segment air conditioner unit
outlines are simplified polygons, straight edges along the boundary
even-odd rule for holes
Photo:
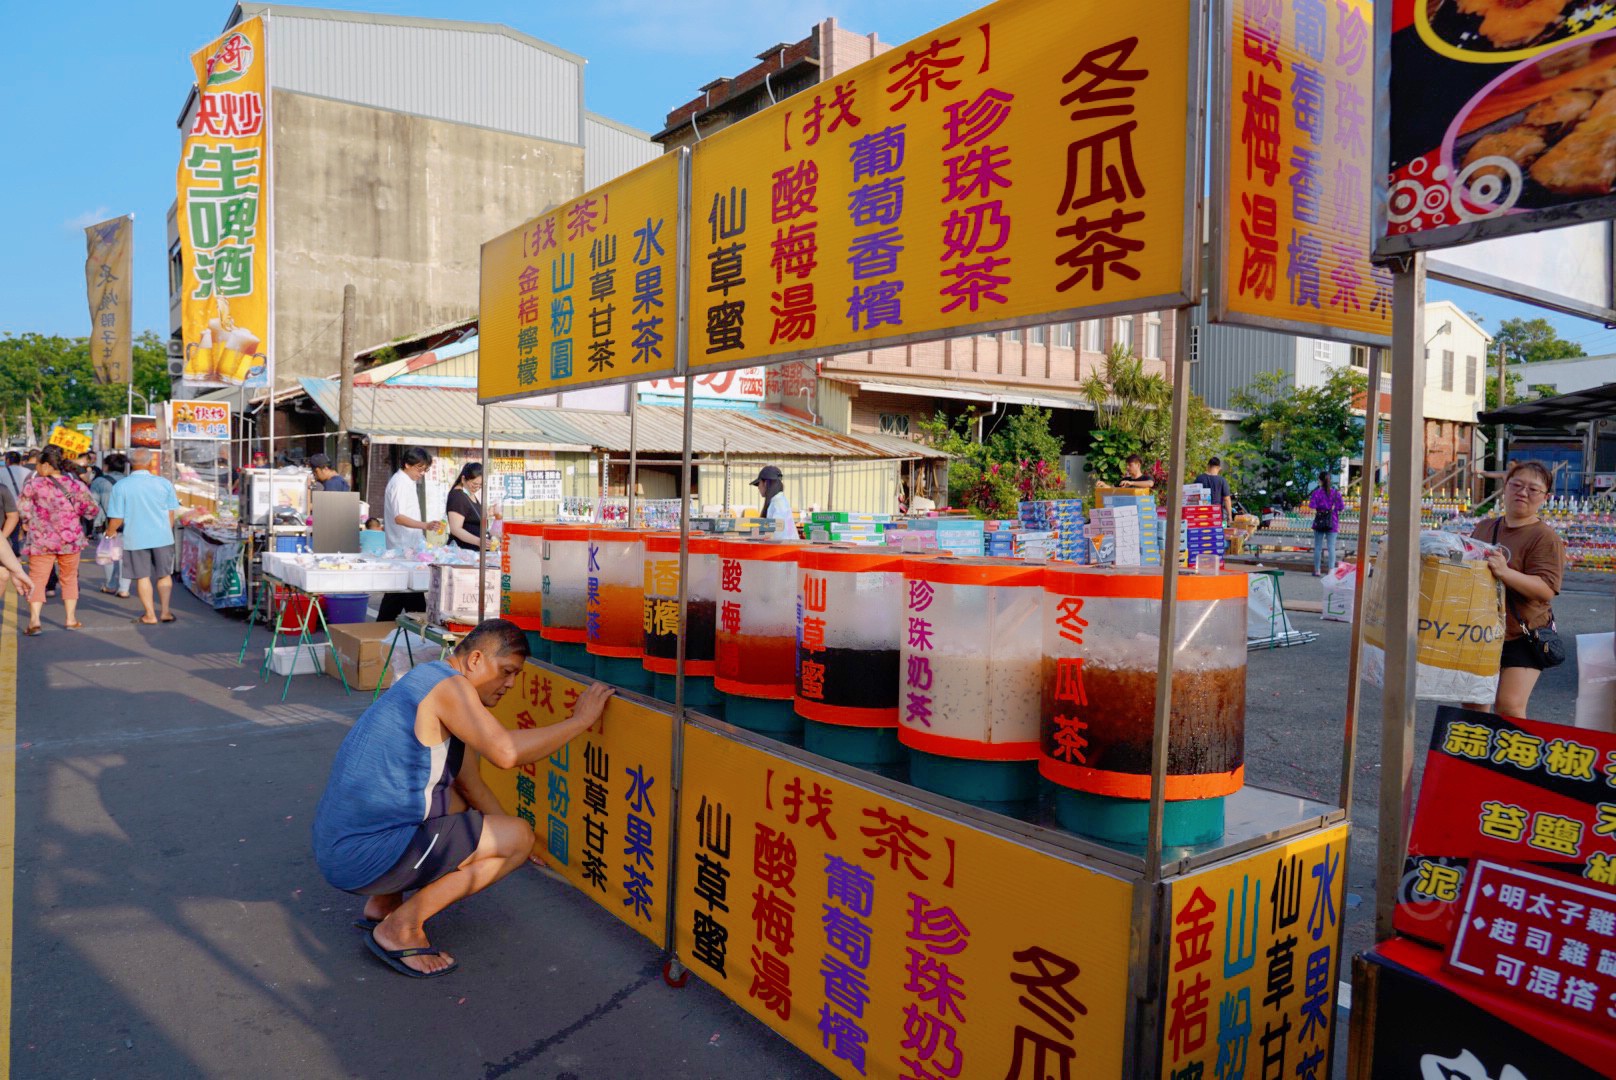
[[[171,358],[183,358],[184,344],[182,341],[174,340],[167,341],[167,355]]]
[[[171,356],[167,361],[167,373],[172,378],[181,378],[184,373],[184,369],[185,365],[182,357],[177,357]]]

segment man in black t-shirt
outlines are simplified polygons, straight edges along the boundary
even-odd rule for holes
[[[1209,488],[1209,504],[1220,506],[1223,510],[1223,520],[1225,525],[1231,524],[1233,516],[1231,489],[1226,479],[1221,476],[1222,461],[1215,456],[1209,459],[1207,469],[1196,477],[1194,483]]]
[[[322,453],[317,453],[309,456],[308,463],[312,471],[316,487],[322,490],[344,492],[352,490],[349,485],[331,466],[328,456]]]

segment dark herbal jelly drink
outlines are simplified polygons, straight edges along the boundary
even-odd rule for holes
[[[1070,753],[1061,752],[1054,740],[1056,715],[1072,716],[1086,722],[1084,760],[1073,763],[1118,773],[1149,775],[1151,762],[1157,675],[1153,669],[1108,667],[1085,663],[1081,669],[1081,702],[1070,678],[1060,681],[1057,659],[1046,657],[1043,662],[1042,741],[1045,755],[1067,761]],[[1172,686],[1171,733],[1167,771],[1170,775],[1218,774],[1232,772],[1244,763],[1245,666],[1193,670],[1175,669]]]
[[[806,700],[829,706],[864,709],[895,709],[899,704],[901,652],[897,649],[824,648],[813,652],[802,651],[801,658],[804,664],[816,663],[822,666],[822,681],[818,689],[810,683],[806,693],[801,670],[797,674],[796,693]]]
[[[690,628],[686,645],[686,662],[711,661],[714,657],[716,615],[716,600],[688,600],[687,609]],[[677,660],[678,634],[673,632],[653,633],[645,635],[646,655],[658,659]],[[646,604],[671,603],[675,613],[670,625],[677,625],[677,600],[656,600],[647,598]]]

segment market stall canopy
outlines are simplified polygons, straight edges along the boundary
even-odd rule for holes
[[[1570,428],[1579,423],[1616,416],[1616,382],[1580,391],[1523,402],[1480,414],[1477,421],[1484,425],[1507,424],[1546,428]]]
[[[845,435],[775,413],[749,413],[723,409],[696,409],[693,420],[692,452],[700,458],[727,453],[736,457],[826,458],[876,460],[946,459],[946,453],[902,437],[875,434]],[[353,431],[379,443],[477,447],[482,445],[482,409],[473,390],[355,385],[353,407]],[[501,448],[573,452],[628,452],[630,418],[624,413],[501,405],[493,407],[490,443]],[[637,411],[637,451],[644,455],[680,455],[683,443],[683,409],[667,406],[641,406]],[[335,380],[302,378],[301,387],[334,424],[337,420],[339,387]]]

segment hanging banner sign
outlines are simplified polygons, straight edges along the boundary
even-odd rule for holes
[[[1221,7],[1226,22],[1218,30],[1212,212],[1213,271],[1209,287],[1213,320],[1320,338],[1380,346],[1390,345],[1391,274],[1369,263],[1371,242],[1373,57],[1372,0],[1230,0]]]
[[[90,449],[92,441],[90,437],[74,429],[61,426],[55,426],[50,433],[48,444],[60,447],[71,457],[76,457],[86,452]]]
[[[1381,36],[1381,55],[1388,59],[1390,108],[1380,113],[1375,162],[1382,196],[1376,201],[1377,252],[1387,254],[1447,247],[1489,237],[1534,232],[1580,221],[1616,218],[1616,9],[1606,3],[1508,2],[1392,0],[1390,25]]]
[[[1230,1076],[1232,1063],[1250,1063],[1247,1076],[1304,1077],[1328,1075],[1340,962],[1337,952],[1339,922],[1343,915],[1347,826],[1343,825],[1172,882],[1170,940],[1164,998],[1162,1080],[1193,1076]]]
[[[270,136],[265,21],[261,15],[240,23],[192,56],[198,97],[194,122],[184,141],[178,173],[178,223],[185,274],[181,290],[184,355],[183,383],[195,387],[267,385],[272,314],[270,300],[269,170]]]
[[[130,379],[132,342],[131,329],[133,218],[127,215],[88,226],[85,230],[87,252],[85,270],[91,329],[89,339],[92,364],[98,381],[105,384],[127,383]]]
[[[204,440],[217,441],[230,439],[230,406],[228,402],[206,402],[191,400],[176,400],[168,403],[169,423],[169,438],[175,440]]]
[[[956,817],[944,817],[698,726],[686,725],[675,945],[691,970],[844,1080],[866,1077],[986,1077],[1018,1080],[1123,1075],[1131,885],[1094,870],[981,831]]]
[[[504,772],[483,761],[483,777],[506,811],[526,821],[535,831],[534,859],[557,873],[616,917],[664,947],[670,879],[673,719],[669,714],[618,696],[609,702],[601,722],[544,760]],[[491,711],[509,729],[547,727],[568,717],[585,684],[550,667],[530,662],[523,667],[517,683]]]
[[[482,245],[481,264],[478,397],[484,403],[583,387],[651,379],[675,372],[680,206],[686,153],[681,151],[651,162]]]
[[[1131,5],[1088,0],[1001,0],[703,139],[692,151],[689,365],[693,368],[736,367],[1000,328],[1194,303],[1200,151],[1194,102],[1200,85],[1199,4]]]

